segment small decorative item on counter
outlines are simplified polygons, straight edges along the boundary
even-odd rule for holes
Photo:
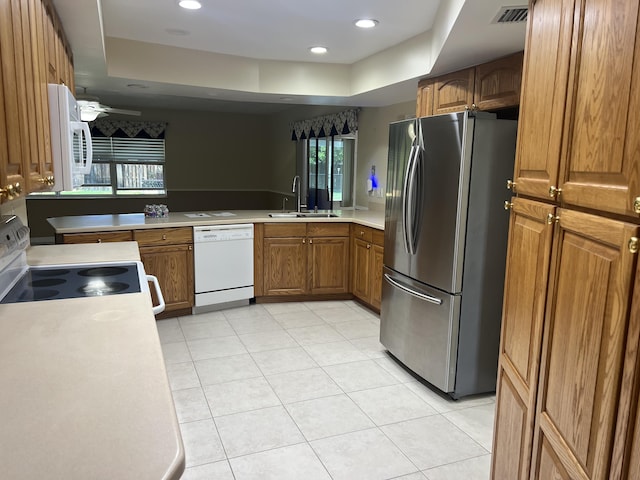
[[[168,217],[169,211],[167,206],[163,204],[146,204],[144,210],[145,217],[157,218],[161,218]]]

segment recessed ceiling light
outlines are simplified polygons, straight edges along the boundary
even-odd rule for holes
[[[323,54],[327,53],[328,49],[326,47],[322,46],[314,46],[309,48],[310,51],[315,54]]]
[[[360,19],[354,22],[354,23],[357,27],[366,29],[375,27],[379,22],[377,20],[371,19]]]
[[[202,6],[200,2],[196,0],[180,0],[178,3],[179,6],[186,9],[192,10],[196,10],[201,8]]]

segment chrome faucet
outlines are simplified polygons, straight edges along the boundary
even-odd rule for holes
[[[293,178],[292,191],[292,193],[297,193],[297,212],[301,212],[301,207],[304,205],[301,205],[301,179],[299,175],[295,175]],[[296,182],[298,187],[296,192]]]

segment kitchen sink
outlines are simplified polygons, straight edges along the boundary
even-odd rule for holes
[[[338,215],[334,213],[318,212],[303,212],[296,214],[300,217],[311,218],[331,218],[338,217]]]

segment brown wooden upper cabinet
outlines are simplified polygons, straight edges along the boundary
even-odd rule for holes
[[[587,2],[583,5],[572,0],[537,0],[530,8],[521,110],[528,112],[520,120],[514,182],[517,193],[557,201],[566,206],[573,205],[639,218],[640,208],[640,119],[636,113],[640,105],[640,70],[632,67],[640,60],[640,43],[637,39],[639,1]],[[599,18],[597,23],[588,19]]]
[[[523,52],[519,53],[490,62],[437,77],[421,80],[418,85],[417,106],[416,113],[417,117],[462,111],[466,109],[493,110],[515,106],[519,104],[522,74]]]
[[[64,82],[73,89],[73,71],[71,51],[65,38],[60,21],[50,0],[0,0],[0,203],[34,191],[49,188],[45,180],[53,175],[49,118],[49,108],[47,82]],[[51,75],[52,65],[55,75]]]

